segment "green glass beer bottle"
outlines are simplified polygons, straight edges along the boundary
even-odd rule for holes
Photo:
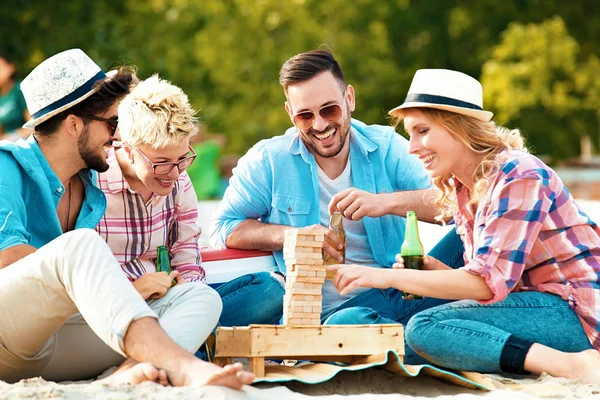
[[[165,272],[170,275],[171,269],[170,262],[169,253],[166,246],[162,245],[157,247],[157,253],[156,272]],[[172,282],[171,287],[173,287],[177,284],[176,279],[173,279]]]
[[[424,249],[419,237],[416,211],[408,211],[406,219],[405,239],[401,246],[400,254],[404,261],[405,268],[410,269],[422,269],[423,263]],[[422,299],[423,297],[419,295],[415,295],[403,292],[402,298],[405,300],[409,300]]]

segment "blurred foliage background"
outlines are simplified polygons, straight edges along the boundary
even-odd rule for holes
[[[224,133],[228,139],[226,151],[242,154],[258,140],[280,134],[291,125],[283,107],[284,95],[278,83],[278,71],[283,62],[295,54],[325,45],[333,51],[357,94],[357,109],[353,116],[368,123],[388,123],[386,112],[403,101],[414,72],[420,68],[446,68],[460,70],[481,80],[484,87],[484,107],[495,112],[498,124],[523,129],[533,150],[556,161],[578,156],[582,138],[588,138],[597,150],[600,144],[600,1],[590,0],[313,0],[0,0],[0,47],[14,56],[21,78],[46,57],[68,48],[81,47],[105,69],[124,64],[136,65],[142,78],[156,73],[182,87],[189,96],[209,132]]]

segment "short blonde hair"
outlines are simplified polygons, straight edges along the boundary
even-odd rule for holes
[[[189,103],[187,95],[178,87],[154,75],[149,78],[139,82],[121,102],[118,107],[119,129],[122,141],[134,146],[148,144],[155,148],[161,148],[173,144],[179,144],[185,137],[196,135],[198,120],[195,116],[196,112]]]
[[[420,107],[416,109],[422,112],[429,120],[442,126],[456,139],[463,143],[472,151],[483,156],[483,160],[476,169],[473,178],[473,192],[470,197],[470,204],[478,204],[479,200],[487,193],[490,185],[499,172],[500,164],[504,161],[503,157],[497,157],[501,152],[516,150],[528,152],[524,139],[518,129],[511,130],[497,125],[492,121],[487,122],[471,117],[448,111],[429,108]],[[456,209],[456,203],[454,193],[454,188],[450,181],[452,177],[450,173],[433,178],[433,183],[440,191],[440,195],[434,202],[440,212],[435,218],[442,223],[450,218]],[[393,113],[394,123],[396,127],[403,121],[404,115],[400,109],[399,112]]]

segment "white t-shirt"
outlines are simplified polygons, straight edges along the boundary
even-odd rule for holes
[[[363,221],[353,221],[343,218],[343,225],[346,235],[346,263],[373,266],[377,266],[367,236]],[[326,226],[329,224],[329,215],[328,206],[331,199],[337,193],[353,186],[350,158],[347,164],[341,175],[332,180],[318,167],[318,176],[320,192],[320,224]],[[331,280],[326,280],[323,286],[323,316],[347,300],[367,290],[366,288],[357,289],[345,296],[340,295]]]

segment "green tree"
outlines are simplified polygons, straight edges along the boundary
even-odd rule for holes
[[[502,40],[493,50],[491,59],[483,65],[482,83],[485,88],[485,103],[496,112],[496,120],[502,124],[516,123],[529,135],[529,139],[538,152],[558,158],[572,157],[578,153],[579,140],[590,135],[590,104],[583,99],[582,87],[593,77],[588,75],[593,65],[590,60],[589,69],[583,68],[589,64],[579,59],[579,45],[568,33],[562,17],[555,17],[539,24],[528,24],[512,23],[502,35]],[[562,134],[552,134],[556,128],[562,129]],[[550,132],[544,128],[551,126]]]

